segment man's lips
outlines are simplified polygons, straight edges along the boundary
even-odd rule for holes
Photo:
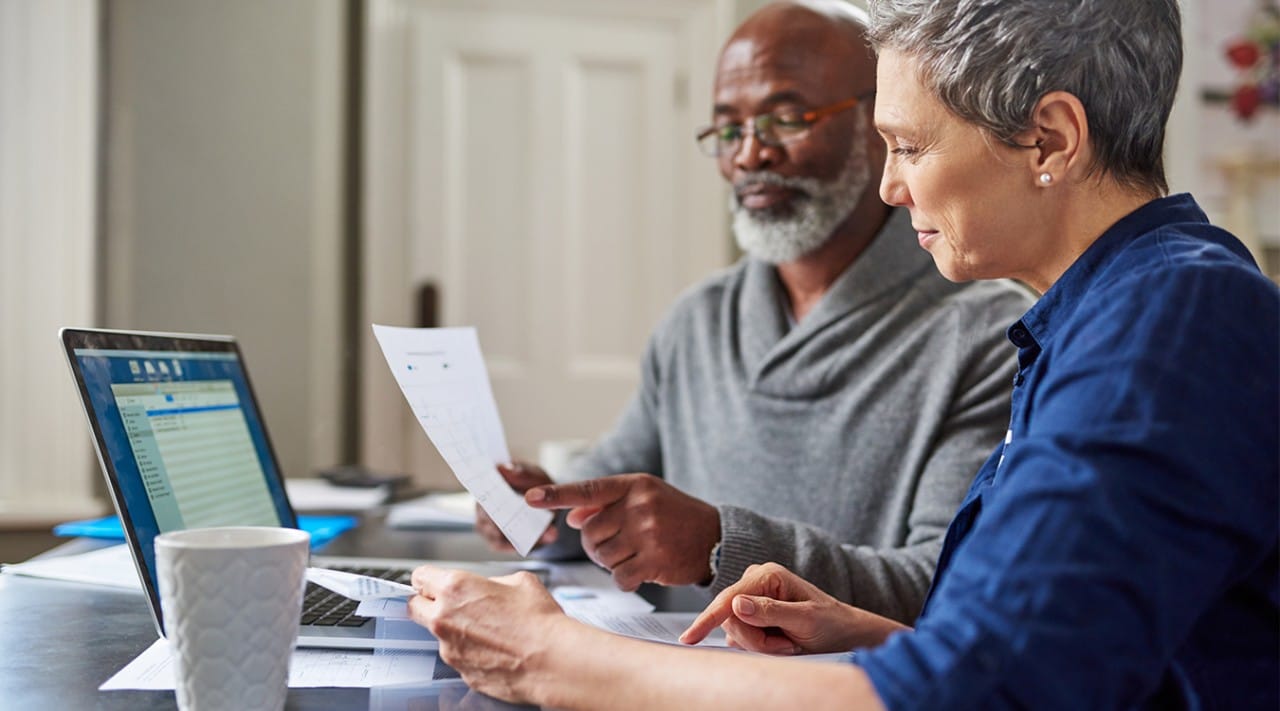
[[[939,234],[937,230],[932,230],[916,228],[919,244],[923,247],[927,247],[928,243],[930,242]]]
[[[755,210],[763,210],[770,209],[791,201],[802,194],[797,190],[781,186],[768,184],[755,184],[741,187],[736,191],[739,203],[746,209]]]

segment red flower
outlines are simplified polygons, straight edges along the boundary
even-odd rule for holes
[[[1261,99],[1258,87],[1253,84],[1247,84],[1239,87],[1231,97],[1231,108],[1241,119],[1249,120],[1258,109]]]
[[[1261,51],[1256,42],[1248,39],[1238,39],[1226,47],[1226,55],[1233,65],[1240,69],[1249,69],[1257,63],[1261,56]]]

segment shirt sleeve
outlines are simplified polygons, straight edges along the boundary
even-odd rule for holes
[[[1276,421],[1280,420],[1280,358],[1274,324],[1280,321],[1276,291],[1204,274],[1180,281],[1154,274],[1090,299],[1102,305],[1055,335],[1058,347],[1039,356],[1051,359],[1034,388],[1022,394],[1033,414],[1024,432],[1016,432],[992,483],[970,505],[981,511],[973,528],[957,549],[914,633],[897,635],[880,648],[857,655],[885,704],[891,709],[1129,708],[1154,692],[1199,618],[1276,546],[1278,490]]]
[[[739,579],[749,565],[773,561],[785,566],[840,600],[910,625],[918,616],[930,586],[946,529],[980,466],[1003,437],[1008,424],[1010,387],[1015,371],[1013,352],[1004,335],[1005,326],[1020,314],[1026,303],[1021,296],[981,317],[987,322],[979,328],[966,315],[955,349],[967,355],[960,365],[966,372],[956,385],[956,391],[930,452],[916,478],[902,545],[891,547],[849,544],[816,527],[735,507],[720,506],[722,537],[721,560],[711,587],[715,593]],[[860,508],[878,506],[882,502],[850,502],[850,515],[856,515]]]

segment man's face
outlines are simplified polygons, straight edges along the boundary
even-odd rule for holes
[[[743,251],[773,263],[791,262],[821,246],[851,213],[872,181],[867,149],[866,108],[861,106],[832,115],[814,124],[803,138],[780,145],[764,145],[753,135],[745,135],[734,153],[726,152],[718,158],[720,172],[733,186],[730,208],[734,219],[734,233]],[[796,115],[843,101],[856,93],[846,71],[855,64],[847,52],[833,52],[831,47],[781,42],[763,31],[735,38],[722,53],[716,80],[714,123],[748,123],[753,116],[770,113]]]

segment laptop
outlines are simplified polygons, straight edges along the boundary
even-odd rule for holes
[[[63,328],[60,338],[80,395],[104,475],[142,583],[158,632],[164,636],[164,622],[158,594],[154,539],[160,533],[174,530],[231,525],[298,527],[240,349],[232,337]],[[354,616],[355,603],[309,583],[297,643],[303,647],[434,649],[439,645],[426,629],[406,620]],[[352,571],[406,582],[419,561],[369,558],[313,557],[311,565]],[[526,566],[520,563],[448,564],[488,574],[505,574]]]

